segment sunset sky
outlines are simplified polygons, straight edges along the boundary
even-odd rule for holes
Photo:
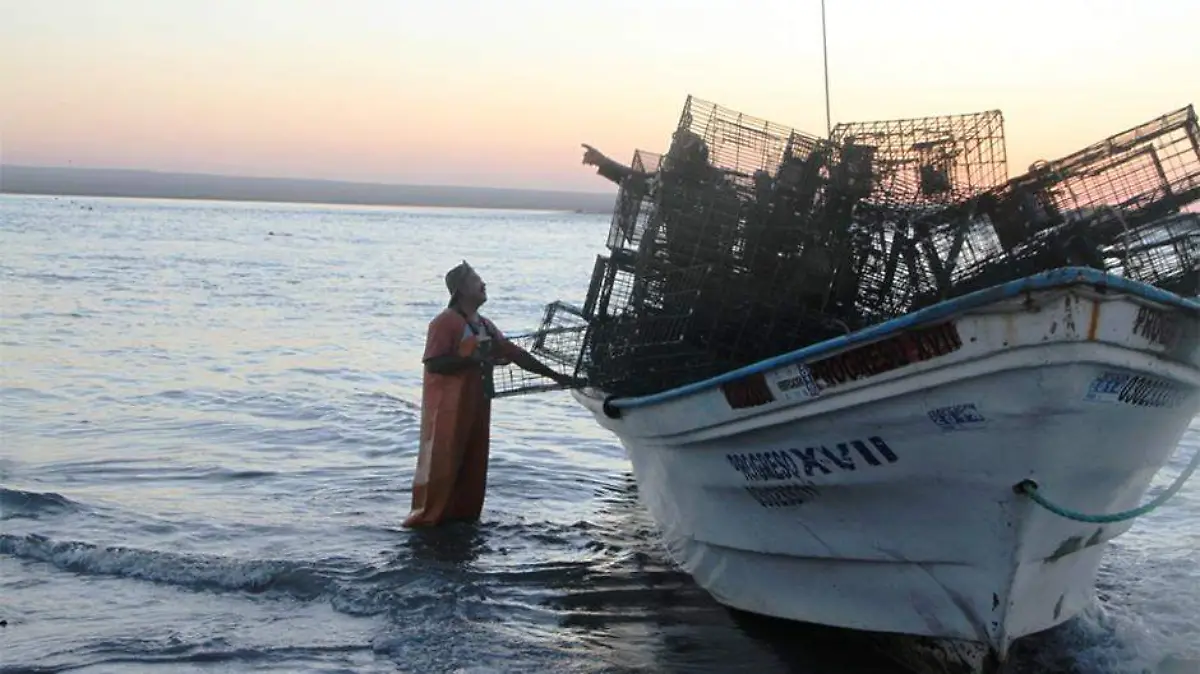
[[[688,94],[823,136],[825,129],[819,1],[438,0],[0,0],[0,163],[125,168],[402,183],[596,190],[609,187],[580,161],[582,141],[625,161],[635,148],[664,150]],[[833,123],[1002,109],[1005,117],[1010,174],[1020,173],[1034,160],[1062,155],[1160,114],[1200,100],[1197,43],[1200,3],[1193,0],[1006,0],[827,0]]]

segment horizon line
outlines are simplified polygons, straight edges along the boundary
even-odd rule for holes
[[[342,185],[404,188],[475,190],[512,193],[517,192],[547,193],[568,195],[609,196],[613,190],[571,190],[536,187],[508,187],[402,182],[391,182],[329,178],[274,176],[261,176],[231,173],[218,173],[203,171],[174,170],[150,168],[127,168],[103,166],[85,166],[17,163],[5,163],[0,160],[0,193],[4,193],[3,176],[4,169],[19,169],[135,173],[152,174],[162,176],[178,176],[256,181],[275,181],[308,182]]]

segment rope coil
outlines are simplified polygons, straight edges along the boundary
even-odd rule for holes
[[[1159,496],[1144,505],[1118,513],[1095,515],[1080,512],[1052,503],[1039,493],[1039,485],[1035,480],[1025,479],[1013,486],[1013,492],[1027,496],[1040,506],[1059,516],[1076,521],[1090,523],[1111,523],[1129,520],[1146,514],[1158,508],[1178,492],[1200,465],[1200,449],[1196,449],[1190,463],[1179,475],[1171,486]]]

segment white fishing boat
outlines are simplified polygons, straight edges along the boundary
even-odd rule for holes
[[[1153,477],[1168,461],[1200,406],[1200,302],[1195,298],[1200,223],[1185,213],[1200,201],[1200,127],[1191,105],[1009,178],[1000,112],[831,125],[826,93],[827,137],[822,139],[689,96],[663,161],[624,167],[589,148],[584,160],[620,186],[608,239],[582,306],[548,305],[540,332],[527,336],[527,347],[585,383],[572,394],[627,450],[641,498],[677,564],[720,603],[746,612],[860,631],[906,662],[977,673],[1002,669],[1016,640],[1066,622],[1090,604],[1105,544],[1128,530],[1138,515],[1166,501],[1200,464],[1200,451],[1170,489],[1143,505]],[[507,374],[502,395],[539,390]]]
[[[1129,529],[1138,506],[1200,407],[1200,302],[1092,269],[1067,267],[963,296],[858,332],[816,344],[715,378],[645,397],[612,399],[603,390],[583,389],[573,394],[627,449],[642,500],[661,530],[672,558],[720,603],[746,612],[903,637],[914,652],[980,672],[1004,663],[1013,641],[1067,621],[1092,602],[1094,580],[1106,543]]]

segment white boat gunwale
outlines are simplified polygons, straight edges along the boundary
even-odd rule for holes
[[[622,411],[652,406],[702,393],[722,385],[836,353],[892,337],[909,330],[922,328],[958,317],[966,313],[1034,292],[1042,292],[1079,286],[1090,286],[1103,293],[1118,293],[1130,296],[1135,300],[1181,309],[1185,312],[1200,315],[1200,301],[1183,297],[1148,284],[1087,267],[1064,267],[1021,278],[943,301],[920,310],[841,336],[822,341],[702,380],[648,395],[624,397],[603,394],[602,411],[608,418],[618,418]]]

